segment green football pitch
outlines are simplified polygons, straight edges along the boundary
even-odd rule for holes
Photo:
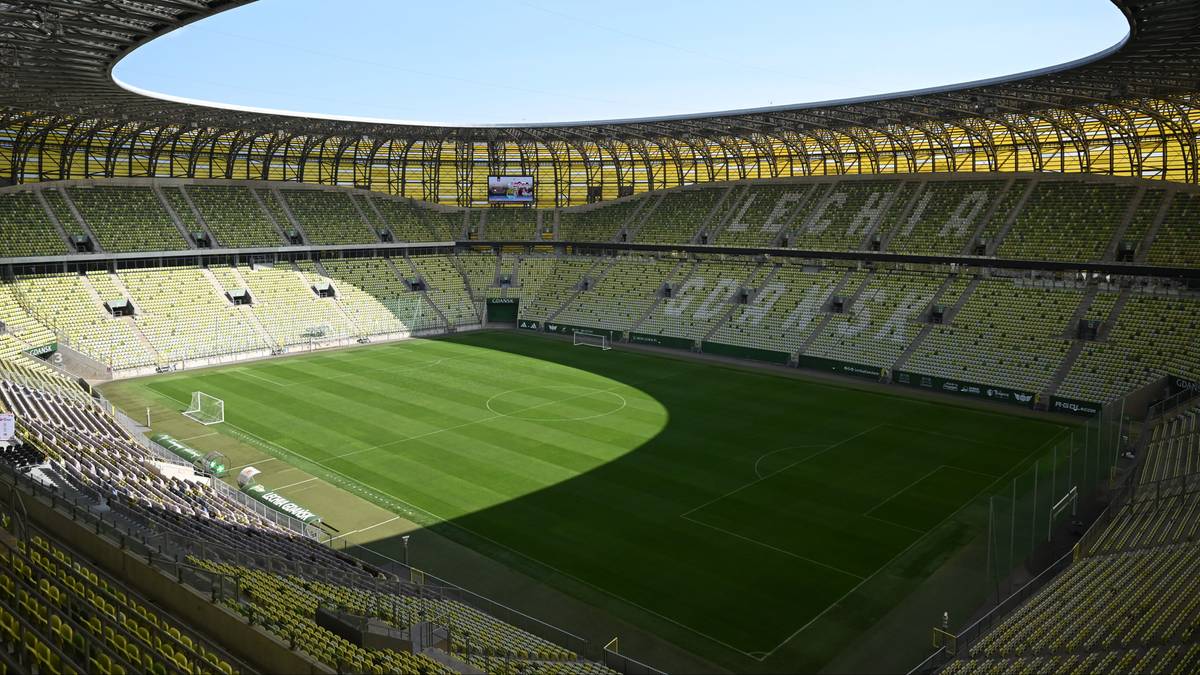
[[[537,335],[505,331],[470,333],[151,377],[113,384],[105,391],[122,406],[159,403],[182,411],[195,390],[224,399],[226,422],[211,429],[265,448],[274,455],[547,583],[570,579],[570,589],[589,588],[589,601],[719,665],[738,671],[815,670],[852,643],[943,562],[964,546],[963,528],[942,536],[947,522],[1068,429],[1065,424],[689,359],[628,350],[605,351]],[[968,528],[976,534],[986,523],[986,509]]]

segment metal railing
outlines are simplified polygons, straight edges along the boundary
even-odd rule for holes
[[[1038,592],[1052,579],[1069,566],[1073,559],[1073,552],[1068,552],[998,603],[978,619],[962,630],[955,634],[950,647],[945,646],[941,647],[919,664],[909,671],[909,675],[934,672],[956,657],[960,649],[972,644],[1005,618],[1008,614]]]

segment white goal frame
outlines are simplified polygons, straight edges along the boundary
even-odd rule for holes
[[[588,346],[597,347],[603,350],[611,350],[611,344],[608,336],[594,334],[577,331],[572,331],[573,341],[573,346]]]
[[[191,403],[183,415],[203,425],[212,425],[224,422],[224,401],[200,391],[194,391],[192,395]]]

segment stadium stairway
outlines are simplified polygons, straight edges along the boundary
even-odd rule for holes
[[[670,285],[672,292],[676,292],[682,287],[700,270],[701,264],[700,260],[690,259],[688,260],[681,260],[672,272],[662,283]],[[648,307],[646,311],[631,327],[630,331],[641,331],[646,323],[656,315],[662,302],[666,298],[661,294],[657,294],[654,302]]]
[[[476,290],[472,287],[470,276],[463,267],[462,263],[457,255],[451,255],[449,258],[452,265],[462,278],[463,284],[468,296],[473,299],[484,300],[487,296],[477,294]],[[499,267],[500,256],[496,256],[496,267]],[[498,279],[498,276],[493,278]]]
[[[102,253],[106,250],[101,241],[96,235],[74,201],[67,189],[57,189],[56,191],[74,222],[85,235],[89,237],[95,250]]]
[[[262,319],[258,314],[253,304],[243,306],[244,315],[257,332],[264,338],[265,343],[271,346],[274,351],[281,351],[284,347],[283,343],[276,339],[266,327]],[[230,275],[236,282],[240,288],[252,293],[251,297],[254,298],[251,285],[236,265],[229,268]],[[211,277],[211,270],[206,270]]]
[[[739,293],[744,289],[749,291],[751,301],[760,288],[771,280],[778,273],[778,265],[767,266],[763,261],[758,261],[750,270],[735,292]],[[729,323],[736,311],[743,306],[732,297],[724,300],[729,306],[716,320],[711,327],[699,338],[701,342],[709,340],[725,326]]]
[[[714,244],[721,238],[729,224],[737,217],[742,206],[751,191],[751,187],[747,185],[733,185],[726,196],[718,205],[714,215],[705,232],[708,236],[706,241],[710,244]],[[699,243],[699,236],[696,241]]]
[[[288,223],[279,221],[275,212],[268,208],[266,200],[260,193],[258,189],[251,187],[247,187],[253,199],[271,224],[278,235],[281,242],[287,242],[289,239],[286,233]]]
[[[1063,331],[1063,338],[1073,341],[1071,346],[1051,377],[1042,393],[1042,398],[1047,401],[1056,394],[1059,388],[1070,372],[1086,345],[1085,341],[1076,339],[1076,328],[1080,320],[1087,315],[1098,295],[1100,290],[1098,284],[1092,284],[1087,289],[1078,306],[1068,321]]]
[[[177,189],[182,201],[191,214],[195,222],[208,237],[213,247],[221,246],[225,245],[216,236],[184,185],[180,185]]]
[[[312,241],[281,189],[277,187],[271,187],[268,192],[274,200],[281,213],[284,215],[289,225],[297,230],[303,237],[305,242],[311,243]]]
[[[1146,262],[1158,234],[1171,211],[1173,202],[1180,196],[1177,190],[1168,190],[1164,199],[1150,226],[1139,243],[1134,258],[1135,262],[1142,263]]]
[[[452,324],[448,319],[445,313],[437,305],[429,295],[425,289],[418,292],[426,303],[439,318],[443,325],[448,330],[452,329]],[[413,276],[409,278],[424,279],[410,257],[405,252],[404,260]],[[391,264],[399,279],[403,282],[405,278],[402,274],[400,269],[395,265],[394,259],[389,258],[389,263]]]
[[[872,234],[878,233],[880,242],[879,251],[888,251],[890,245],[898,232],[903,229],[903,224],[908,220],[914,209],[925,194],[928,186],[928,180],[921,180],[904,184],[912,186],[907,196],[898,200],[903,203],[899,208],[883,216]],[[873,237],[868,235],[864,239],[860,249],[869,250]],[[883,227],[884,223],[890,221],[891,227]]]
[[[154,355],[155,362],[161,366],[164,362],[163,356],[139,325],[136,314],[135,316],[121,317],[120,320],[131,326],[133,334],[146,349],[150,353]],[[133,295],[124,284],[118,275],[105,273],[108,280],[124,298],[132,302]],[[83,278],[87,286],[90,282],[86,274]],[[135,312],[139,311],[135,304]]]
[[[193,249],[197,248],[197,245],[180,215],[172,205],[160,185],[154,184],[151,189],[162,209],[167,215],[189,248]]]
[[[727,217],[731,217],[737,203],[735,199],[730,198],[736,194],[736,186],[730,186],[721,190],[721,194],[714,206],[699,224],[687,243],[699,244],[703,239],[710,243],[714,241],[716,237],[717,223]]]
[[[1008,232],[1012,229],[1025,206],[1033,196],[1033,192],[1037,192],[1038,180],[1028,180],[1016,201],[1008,210],[1001,225],[996,229],[996,233],[989,239],[985,255],[995,257]],[[978,233],[978,237],[982,237],[988,229],[991,219],[984,221],[985,225]],[[1004,198],[996,200],[997,209],[991,214],[996,216],[999,207],[1003,206]],[[1012,191],[1013,187],[1019,187],[1014,184],[1008,191]]]
[[[284,242],[290,240],[286,233],[294,231],[299,234],[301,241],[305,243],[312,243],[303,228],[291,213],[282,206],[282,197],[276,188],[255,188],[249,188],[259,205],[273,223]]]
[[[331,277],[319,260],[311,262],[316,273],[315,275],[307,273],[300,268],[299,263],[293,261],[292,265],[293,269],[305,285],[310,287],[315,283],[329,282],[334,290],[334,296],[331,304],[353,329],[360,338],[366,338],[367,334],[354,318],[343,302],[342,292],[339,288],[341,284]]]
[[[54,210],[48,204],[43,190],[32,190],[34,197],[59,235],[68,252],[74,252],[75,249],[70,237]]]
[[[1036,191],[1038,180],[1034,179],[1029,181],[1020,197],[1008,213],[1004,221],[994,236],[989,239],[986,250],[986,256],[995,257],[1000,246],[1009,232],[1013,227],[1026,206]],[[1003,202],[1003,199],[997,199],[997,205]],[[982,229],[979,236],[982,236]]]
[[[633,241],[633,233],[637,226],[641,223],[645,213],[652,209],[657,202],[656,198],[640,198],[620,205],[622,209],[627,209],[627,214],[608,241]],[[560,223],[563,217],[561,213],[559,217]],[[633,208],[628,208],[631,204]]]
[[[625,241],[635,241],[639,232],[643,228],[666,198],[666,195],[656,195],[649,199],[646,199],[644,205],[633,214],[631,215],[630,219],[622,229],[620,234],[626,236]]]
[[[1071,346],[1054,372],[1042,393],[1042,400],[1049,401],[1051,396],[1057,394],[1059,388],[1074,366],[1085,346],[1085,341],[1081,340],[1073,340]]]
[[[585,280],[593,287],[600,282],[615,263],[615,259],[609,260],[600,257],[595,262],[581,278],[578,285],[565,301],[545,318],[545,322],[552,322],[584,292],[582,286]]]
[[[800,356],[804,354],[825,330],[833,317],[829,310],[829,305],[832,298],[841,294],[848,284],[854,284],[854,290],[851,296],[846,299],[845,306],[847,310],[853,306],[856,299],[867,286],[873,272],[853,269],[847,269],[844,276],[825,298],[821,306],[821,315],[811,332],[800,345],[797,351]]]
[[[673,288],[684,282],[694,273],[697,263],[690,260],[679,260],[673,269],[663,280],[662,284],[671,284]],[[639,330],[643,323],[653,316],[664,299],[663,293],[656,293],[653,301],[648,305],[646,309],[631,325],[629,330],[633,332]]]
[[[103,279],[105,283],[111,284],[113,290],[125,300],[132,302],[130,294],[116,275],[112,275],[106,272],[93,272],[79,276],[80,285],[93,301],[98,311],[102,313],[109,313],[105,306],[105,302],[95,287],[99,279]],[[154,363],[162,365],[162,356],[143,332],[138,325],[135,318],[126,316],[114,319],[130,327],[129,333],[142,347],[145,353],[152,355]]]
[[[952,304],[946,307],[943,316],[943,323],[949,323],[970,297],[981,281],[980,277],[973,277],[963,285],[964,278],[960,276],[950,276],[943,284],[931,300],[926,314],[937,304],[944,304],[944,300],[949,299],[957,287],[961,286]],[[890,370],[894,372],[904,368],[908,361],[934,329],[935,325],[927,320],[925,324],[892,365]]]
[[[971,235],[966,240],[963,247],[959,253],[963,255],[972,255],[975,247],[981,239],[988,225],[995,217],[997,213],[1007,201],[1009,194],[1013,189],[1017,182],[1015,177],[1009,177],[1001,188],[998,193],[994,195],[988,208],[979,218]]]
[[[1126,212],[1116,227],[1101,259],[1105,261],[1114,261],[1120,244],[1133,223],[1134,219],[1137,214],[1146,195],[1148,189],[1143,185],[1139,185],[1130,200]]]
[[[369,217],[366,211],[364,211],[358,200],[359,195],[352,192],[347,194],[348,199],[352,207],[362,221],[374,236],[376,242],[382,242],[378,229]]]
[[[1063,337],[1066,339],[1074,339],[1076,334],[1076,329],[1078,322],[1086,316],[1098,296],[1100,288],[1098,284],[1092,284],[1088,286],[1078,306],[1068,321],[1063,331]]]
[[[878,210],[870,219],[864,228],[861,239],[855,249],[868,251],[875,237],[880,231],[885,220],[892,214],[892,210],[898,207],[902,213],[915,202],[913,198],[921,192],[922,184],[909,181],[902,181],[890,192],[883,198],[883,204],[878,206]],[[883,249],[881,236],[881,251]],[[911,191],[912,195],[906,194]]]
[[[273,351],[277,351],[281,348],[278,343],[265,329],[254,313],[251,305],[241,305],[235,307],[244,324],[250,327],[261,340]],[[226,291],[208,267],[202,269],[202,276],[209,281],[218,297],[225,302],[230,302],[226,295]]]
[[[1101,326],[1097,336],[1099,340],[1107,340],[1109,335],[1119,319],[1122,311],[1132,295],[1131,289],[1127,287],[1121,290],[1115,302],[1109,311],[1106,318]]]

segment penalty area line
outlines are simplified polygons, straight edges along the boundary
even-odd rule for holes
[[[287,384],[276,381],[266,377],[261,376],[247,368],[238,368],[235,372],[267,383],[273,386],[282,387],[288,386]]]
[[[300,485],[313,481],[318,480],[318,477],[312,477],[307,479],[299,481],[286,485],[276,488],[275,487],[273,491],[277,492],[283,490]]]
[[[1007,473],[996,478],[977,492],[951,513],[878,568],[870,575],[856,585],[799,628],[768,652],[761,658],[755,659],[761,662],[772,656],[776,652],[841,603],[860,588],[900,558],[926,539],[929,534],[936,531],[963,511],[976,499],[991,490],[1006,477]],[[1030,453],[1013,467],[1008,473],[1012,473],[1063,434],[1060,433],[1052,437]]]
[[[683,515],[679,517],[690,522],[714,530],[750,543],[797,559],[859,580],[865,577],[826,563],[797,554],[793,552],[717,526]]]
[[[684,517],[722,500],[769,478],[801,464],[885,426],[885,424],[879,424],[862,431],[835,443],[825,446],[820,450],[810,454],[777,470],[755,479],[691,509],[680,515]]]

